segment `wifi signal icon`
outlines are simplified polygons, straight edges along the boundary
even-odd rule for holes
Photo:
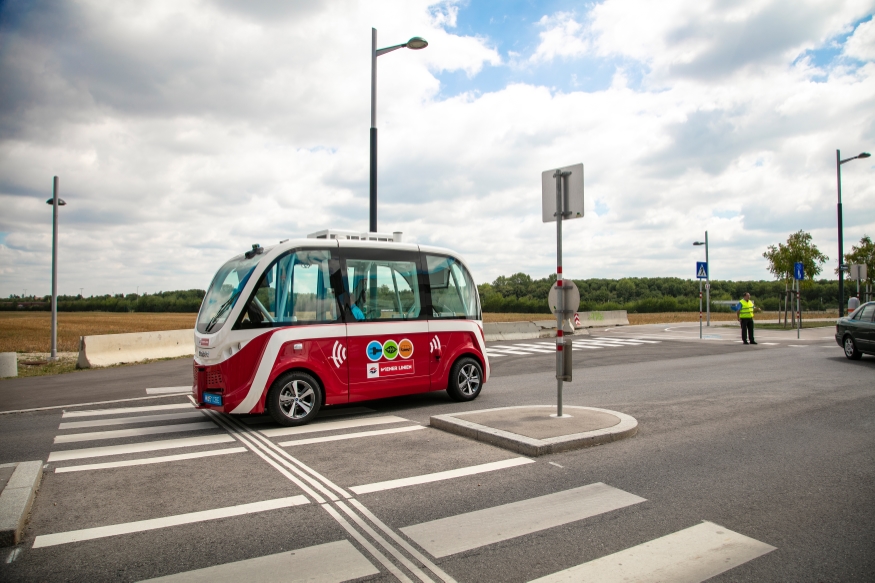
[[[339,368],[344,361],[346,360],[347,356],[347,350],[339,341],[335,341],[335,343],[333,347],[331,359],[333,360],[336,367]]]
[[[439,340],[437,336],[436,336],[431,340],[430,345],[430,353],[433,353],[440,350],[441,345]]]

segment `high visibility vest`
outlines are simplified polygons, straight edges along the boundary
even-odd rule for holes
[[[743,299],[739,301],[741,306],[739,313],[739,318],[754,318],[754,303]]]

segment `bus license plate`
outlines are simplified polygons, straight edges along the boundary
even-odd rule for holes
[[[203,394],[205,404],[211,404],[209,405],[222,406],[222,396],[217,394],[208,393]]]

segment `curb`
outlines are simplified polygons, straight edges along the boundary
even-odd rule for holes
[[[430,419],[430,425],[435,428],[511,450],[527,456],[533,457],[599,445],[634,436],[638,430],[638,421],[629,415],[610,410],[591,407],[565,406],[565,409],[587,410],[610,414],[619,418],[621,422],[611,427],[586,432],[543,439],[536,439],[457,418],[465,415],[507,409],[530,409],[534,407],[554,408],[553,404],[536,406],[525,406],[505,407],[433,416]]]
[[[0,495],[0,547],[14,546],[20,542],[26,520],[42,477],[43,469],[43,461],[38,460],[18,463],[11,477]]]

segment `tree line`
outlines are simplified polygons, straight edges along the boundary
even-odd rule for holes
[[[574,280],[581,295],[580,311],[625,310],[630,313],[683,312],[699,311],[699,281],[669,277],[612,279],[597,278]],[[549,313],[546,296],[556,279],[555,274],[541,279],[534,279],[522,272],[507,277],[501,276],[492,282],[478,286],[484,312]],[[776,311],[782,308],[785,295],[784,281],[741,281],[711,280],[711,312],[730,311],[729,302],[738,300],[748,291],[759,308],[769,311]],[[837,309],[838,282],[833,280],[813,280],[801,290],[801,299],[804,310]]]
[[[80,295],[58,295],[58,310],[66,312],[87,311],[126,312],[197,312],[205,294],[204,290],[192,289],[186,290],[159,292],[152,294],[121,294],[84,297]],[[43,311],[51,311],[51,295],[41,297],[31,297],[11,296],[7,299],[0,300],[0,311],[18,311],[22,310]]]
[[[789,236],[786,243],[769,246],[763,254],[776,281],[743,281],[711,280],[711,311],[730,311],[728,302],[739,299],[748,291],[760,309],[771,311],[784,309],[788,291],[793,278],[793,264],[798,261],[804,264],[806,277],[801,286],[801,301],[803,310],[838,309],[838,280],[817,279],[829,258],[813,245],[811,235],[801,230]],[[597,278],[574,280],[581,295],[580,311],[626,310],[630,313],[647,313],[685,311],[694,312],[699,310],[699,280],[666,277],[632,278],[616,279]],[[63,311],[158,312],[198,312],[205,290],[192,289],[139,295],[69,296],[59,296],[58,310]],[[555,274],[537,280],[524,273],[515,273],[478,286],[483,312],[512,313],[548,313],[547,296],[556,278]],[[868,267],[868,280],[860,284],[871,286],[875,277],[875,245],[870,237],[866,236],[845,255],[846,264],[865,263]],[[11,297],[0,301],[0,310],[51,310],[50,296],[39,298]],[[854,283],[850,281],[845,290],[854,289]]]

